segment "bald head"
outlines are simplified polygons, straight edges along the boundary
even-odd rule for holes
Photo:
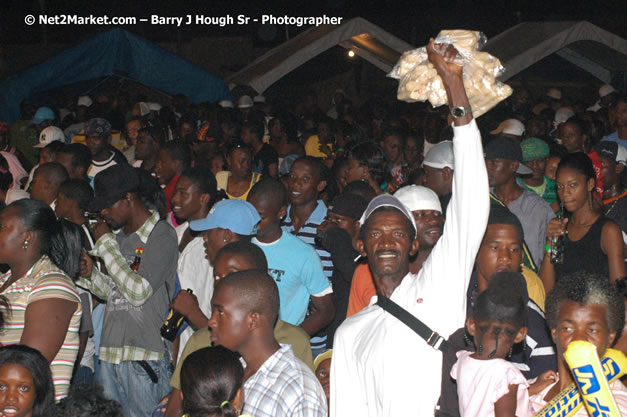
[[[280,303],[279,298],[278,287],[272,278],[263,270],[247,270],[232,273],[221,279],[216,285],[215,292],[222,288],[230,288],[235,299],[239,301],[242,307],[247,309],[250,312],[256,312],[267,318],[269,324],[272,328],[278,317]]]

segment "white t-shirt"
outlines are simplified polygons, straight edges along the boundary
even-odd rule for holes
[[[214,284],[213,269],[206,257],[202,236],[200,234],[188,243],[178,258],[178,262],[177,273],[182,290],[191,289],[198,300],[199,308],[207,317],[211,317],[211,307],[210,303],[213,294]],[[187,342],[194,332],[190,325],[181,333],[179,343],[178,357],[179,359]],[[186,222],[175,228],[179,244],[188,225],[188,222]]]
[[[115,154],[112,150],[110,157],[103,161],[96,161],[92,160],[92,164],[90,166],[88,170],[88,176],[92,178],[96,176],[100,172],[108,168],[117,164],[118,163],[114,160]]]

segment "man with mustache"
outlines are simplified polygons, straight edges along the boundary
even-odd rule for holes
[[[432,39],[427,48],[429,58],[443,81],[453,117],[455,168],[453,175],[453,194],[442,236],[416,275],[410,272],[410,258],[418,250],[415,221],[412,214],[395,196],[381,195],[372,200],[364,214],[358,247],[362,256],[366,256],[377,290],[416,317],[433,330],[446,337],[464,324],[466,303],[465,295],[474,262],[488,218],[489,206],[488,180],[483,158],[480,133],[473,119],[463,83],[462,68],[453,62],[458,52],[451,47],[439,55]],[[440,393],[442,354],[406,325],[372,302],[370,306],[344,321],[336,332],[331,373],[331,417],[355,415],[368,417],[409,415],[416,416],[433,416]]]

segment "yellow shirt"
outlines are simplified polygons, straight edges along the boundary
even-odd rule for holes
[[[257,173],[252,173],[251,183],[245,193],[239,196],[234,196],[228,193],[227,189],[229,177],[231,176],[231,171],[221,171],[216,174],[216,180],[218,188],[224,190],[227,195],[229,199],[238,199],[246,201],[248,194],[252,188],[261,178],[261,174]]]
[[[526,280],[528,293],[530,299],[534,301],[544,312],[545,306],[546,295],[544,287],[542,282],[539,277],[534,271],[527,267],[523,265],[522,268],[522,274]]]
[[[323,158],[330,156],[320,151],[320,143],[318,135],[311,135],[307,140],[305,144],[305,151],[306,155],[314,157]],[[332,144],[327,144],[330,150],[334,150]]]

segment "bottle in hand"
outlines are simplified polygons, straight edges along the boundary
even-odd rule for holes
[[[183,321],[185,318],[182,314],[178,312],[171,308],[163,325],[160,330],[161,336],[166,339],[173,342]],[[189,289],[185,290],[190,294],[193,294],[193,290]]]

